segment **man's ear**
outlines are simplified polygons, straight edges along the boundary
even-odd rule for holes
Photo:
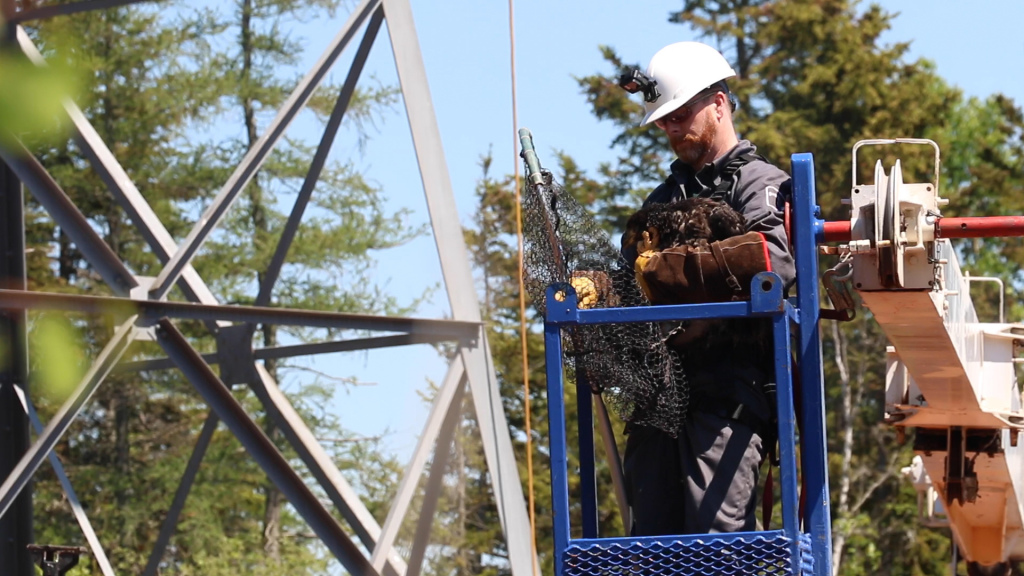
[[[715,102],[717,106],[717,113],[719,118],[722,119],[726,115],[726,111],[732,111],[731,104],[729,97],[726,93],[720,91],[715,94]]]

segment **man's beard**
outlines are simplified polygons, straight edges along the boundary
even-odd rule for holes
[[[688,134],[674,138],[669,137],[671,145],[678,157],[683,163],[699,168],[696,164],[706,157],[715,139],[718,124],[706,118],[705,123],[699,134]]]

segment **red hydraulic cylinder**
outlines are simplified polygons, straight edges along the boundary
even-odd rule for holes
[[[1014,237],[1024,236],[1024,216],[993,216],[985,217],[938,218],[935,222],[935,237],[940,238]],[[824,242],[848,242],[851,238],[851,223],[846,221],[823,222],[823,230]]]
[[[837,221],[831,222],[827,221],[823,223],[824,235],[824,242],[849,242],[851,239],[851,223],[848,221]]]

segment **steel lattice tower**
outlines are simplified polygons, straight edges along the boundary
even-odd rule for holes
[[[137,278],[108,247],[41,163],[23,148],[0,148],[0,213],[4,223],[0,264],[0,332],[16,345],[6,372],[0,373],[0,429],[4,435],[0,457],[0,564],[17,567],[12,576],[35,574],[26,546],[32,542],[30,479],[45,459],[50,459],[105,576],[114,573],[52,449],[134,340],[154,337],[174,364],[209,403],[210,411],[144,572],[154,576],[218,422],[225,423],[347,571],[353,574],[418,574],[430,537],[430,524],[440,491],[446,456],[454,435],[464,390],[470,392],[480,426],[486,458],[514,575],[531,575],[537,563],[530,546],[530,529],[509,432],[491,359],[420,50],[408,0],[362,0],[311,70],[306,74],[181,244],[175,241],[84,115],[73,103],[64,105],[77,144],[164,266],[157,278]],[[452,320],[382,317],[268,307],[270,296],[369,53],[386,19],[452,315]],[[451,363],[384,523],[378,524],[261,363],[261,359],[446,341],[456,343],[459,351]],[[362,35],[344,83],[272,261],[265,273],[255,306],[222,306],[190,263],[337,60],[362,29]],[[90,312],[111,308],[125,310],[126,316],[74,392],[44,429],[26,392],[25,313],[29,308]],[[26,291],[22,183],[67,234],[114,293],[110,298],[50,294]],[[249,385],[357,539],[352,539],[231,395],[229,385]],[[82,0],[67,4],[32,7],[14,0],[0,0],[5,29],[4,40],[41,65],[43,59],[19,24],[26,21],[128,5],[142,0]],[[356,329],[398,334],[253,351],[252,338],[256,325],[267,322],[279,325]],[[400,557],[393,545],[432,450],[433,458],[413,548],[408,558]],[[174,324],[181,319],[201,319],[217,339],[217,359],[200,356]],[[190,302],[168,302],[164,297],[177,284]],[[37,441],[29,443],[29,424],[37,428]],[[220,378],[209,366],[214,360],[220,365]]]

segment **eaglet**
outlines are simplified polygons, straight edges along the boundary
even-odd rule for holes
[[[629,218],[623,238],[623,247],[636,247],[636,253],[642,256],[680,246],[688,246],[699,249],[707,250],[710,243],[741,235],[746,232],[746,221],[743,215],[724,202],[699,197],[680,200],[669,203],[651,204],[641,209]],[[694,344],[700,343],[697,348],[711,348],[733,340],[740,334],[753,328],[749,323],[739,320],[703,319],[673,324],[667,335],[669,346],[686,347],[695,353]]]
[[[687,245],[698,247],[716,241],[746,233],[746,222],[744,216],[727,204],[707,198],[690,198],[668,203],[649,204],[631,216],[627,222],[623,246],[636,246],[638,241],[646,239],[645,248],[658,251],[677,246]]]

